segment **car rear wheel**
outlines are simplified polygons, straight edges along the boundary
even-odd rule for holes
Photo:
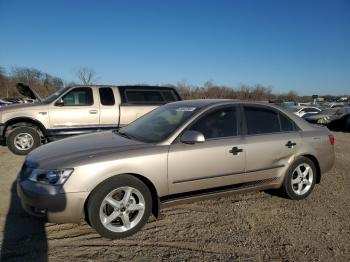
[[[34,128],[25,126],[21,126],[16,128],[12,130],[8,136],[7,135],[6,142],[8,147],[14,154],[21,155],[25,155],[32,151],[34,149],[40,146],[41,142],[40,136],[39,134]]]
[[[315,185],[316,179],[316,175],[317,175],[315,166],[313,162],[309,159],[305,157],[300,157],[292,164],[288,170],[281,188],[282,193],[287,197],[294,200],[300,200],[305,198],[310,195]]]
[[[129,236],[135,233],[145,225],[151,213],[152,207],[152,197],[150,191],[144,183],[135,177],[128,175],[119,175],[106,181],[96,188],[89,199],[87,211],[90,224],[101,236],[112,239],[117,239]]]

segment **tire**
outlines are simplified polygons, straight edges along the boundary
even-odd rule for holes
[[[39,134],[34,128],[26,126],[22,126],[14,129],[11,132],[7,137],[6,139],[6,143],[11,152],[12,152],[17,155],[26,155],[33,150],[41,145],[41,139]]]
[[[103,237],[111,239],[118,239],[127,237],[134,234],[142,228],[147,222],[152,210],[152,198],[150,190],[148,188],[142,181],[135,177],[130,175],[119,175],[105,181],[94,190],[88,200],[87,209],[88,220],[91,226]],[[129,199],[127,192],[131,192]]]
[[[286,174],[282,185],[280,189],[281,194],[289,199],[296,200],[300,200],[304,199],[310,195],[315,185],[317,173],[315,165],[309,158],[303,157],[298,157],[292,164],[289,168]],[[307,173],[307,167],[309,171]]]

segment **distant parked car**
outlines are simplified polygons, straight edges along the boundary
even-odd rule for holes
[[[158,216],[161,207],[209,197],[219,197],[229,193],[256,190],[277,189],[288,198],[298,200],[306,198],[312,191],[323,175],[332,168],[334,161],[334,137],[327,128],[312,125],[280,107],[264,103],[253,103],[225,100],[191,100],[171,103],[158,108],[138,119],[126,127],[119,130],[79,136],[49,144],[35,150],[28,155],[17,179],[17,190],[23,206],[29,214],[58,223],[80,223],[83,216],[101,236],[113,239],[127,237],[139,231],[146,223],[151,214]],[[225,217],[221,217],[217,223],[225,223]]]
[[[11,102],[6,101],[2,99],[0,99],[0,107],[6,106],[12,104]]]
[[[25,103],[4,107],[0,109],[0,139],[5,140],[8,147],[13,153],[21,155],[27,154],[41,144],[69,136],[94,132],[98,131],[116,129],[124,126],[130,123],[136,119],[161,105],[171,102],[177,101],[181,99],[175,88],[170,87],[150,86],[141,86],[83,85],[67,87],[59,90],[45,99],[41,99],[30,87],[22,84],[18,84],[17,89],[22,95],[38,101],[35,103]]]
[[[8,97],[6,98],[1,99],[6,102],[9,102],[11,104],[17,104],[22,103],[22,100],[19,98]]]
[[[291,109],[293,112],[295,114],[300,117],[302,117],[306,114],[317,114],[321,112],[321,109],[317,107],[306,106],[302,106],[300,107],[291,107]]]
[[[341,102],[342,103],[337,103],[339,102],[335,103],[331,103],[329,106],[329,108],[341,108],[345,106],[345,104]]]
[[[349,113],[345,113],[337,118],[333,119],[331,119],[327,126],[329,129],[335,131],[350,132],[350,111]]]
[[[323,110],[319,113],[314,115],[310,115],[310,116],[303,118],[307,121],[311,123],[324,125],[328,125],[331,121],[341,118],[344,114],[346,114],[350,113],[350,107],[343,107],[339,108],[330,108]]]

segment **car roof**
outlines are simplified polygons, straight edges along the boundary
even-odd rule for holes
[[[106,85],[108,84],[100,85],[96,85],[86,84],[88,85],[81,84],[78,84],[70,86],[70,88],[73,87],[89,87],[93,88],[110,87],[122,88],[135,89],[171,89],[175,89],[175,87],[170,86],[166,86],[148,85]]]
[[[197,107],[201,108],[213,106],[218,105],[234,104],[237,103],[241,104],[258,105],[267,106],[280,109],[281,107],[272,103],[264,102],[252,101],[248,101],[236,99],[194,99],[192,100],[185,100],[173,102],[168,105],[172,105],[190,107]]]

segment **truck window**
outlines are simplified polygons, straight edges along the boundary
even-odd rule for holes
[[[162,91],[162,95],[165,101],[170,102],[176,101],[178,100],[176,96],[172,90],[165,90],[167,91]]]
[[[162,96],[160,91],[146,90],[127,90],[125,91],[126,101],[129,103],[133,103],[150,104],[154,103],[158,104],[160,103],[164,103],[165,101]]]
[[[78,87],[80,88],[76,88],[67,93],[63,98],[64,106],[88,106],[93,104],[93,94],[91,88],[85,87]]]
[[[99,88],[99,92],[101,104],[105,106],[110,106],[115,105],[115,100],[112,88],[106,87],[102,87],[104,88]]]

